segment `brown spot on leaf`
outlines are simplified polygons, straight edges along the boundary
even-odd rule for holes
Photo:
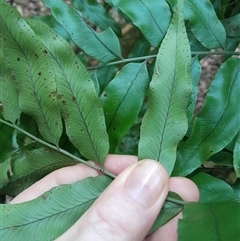
[[[57,99],[60,99],[64,96],[62,94],[58,94],[57,97]]]

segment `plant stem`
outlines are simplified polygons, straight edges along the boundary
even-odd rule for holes
[[[42,144],[67,156],[73,159],[78,161],[83,164],[87,165],[89,167],[101,172],[110,177],[114,179],[115,179],[116,175],[112,174],[114,173],[109,172],[101,167],[95,165],[78,157],[77,157],[63,149],[60,148],[42,140],[27,132],[21,128],[0,118],[0,122],[13,128],[24,134],[30,138]],[[167,197],[166,200],[170,202],[172,202],[176,204],[185,205],[187,202],[169,197]]]
[[[104,64],[87,68],[88,70],[92,70],[102,68],[113,65],[125,63],[137,61],[142,60],[146,60],[150,59],[155,58],[158,56],[156,55],[147,55],[149,56],[144,56],[132,58],[125,59]],[[224,51],[201,51],[199,52],[193,52],[190,54],[195,55],[238,55],[239,57],[240,53],[240,52]]]
[[[0,118],[0,122],[9,126],[15,129],[24,134],[30,138],[42,144],[67,156],[88,166],[96,170],[101,172],[110,177],[115,178],[116,176],[112,173],[107,171],[101,167],[95,165],[90,162],[84,160],[70,153],[65,150],[51,144],[43,140],[42,140],[27,132],[21,128]]]

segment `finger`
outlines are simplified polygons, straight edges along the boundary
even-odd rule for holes
[[[49,174],[42,179],[32,185],[17,196],[10,202],[11,204],[15,203],[19,203],[31,200],[41,195],[52,188],[56,186],[58,186],[62,184],[70,184],[83,179],[87,177],[93,177],[99,175],[99,172],[83,164],[77,164],[79,165],[64,167],[53,172]]]
[[[134,241],[138,241],[143,239],[152,225],[163,204],[168,192],[168,176],[164,168],[157,162],[150,160],[145,160],[134,164],[127,168],[121,173],[116,178],[87,212],[65,233],[56,240],[82,240],[80,241],[95,240]]]
[[[45,192],[56,186],[63,184],[70,184],[83,179],[87,177],[94,176],[98,176],[99,172],[83,164],[78,164],[78,165],[66,167],[57,170],[49,174],[25,190],[13,199],[10,203],[18,203],[28,201],[33,199],[41,195]],[[137,162],[137,157],[128,155],[108,155],[105,161],[105,167],[108,171],[113,173],[113,174],[117,175],[125,168],[133,163]]]
[[[116,155],[110,154],[110,156],[109,154],[105,160],[104,165],[104,167],[105,169],[114,174],[117,175],[121,172],[127,167],[132,164],[136,163],[138,160],[137,156],[125,155]]]
[[[197,186],[190,180],[186,178],[180,177],[171,177],[169,183],[169,187],[170,191],[176,192],[177,194],[181,196],[184,201],[191,202],[197,202],[199,199],[199,192]],[[161,240],[168,241],[176,241],[177,239],[177,232],[178,220],[183,217],[182,216],[182,212],[166,224],[157,230],[146,238],[145,241],[157,241]]]

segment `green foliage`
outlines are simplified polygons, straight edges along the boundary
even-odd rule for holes
[[[231,0],[218,1],[177,0],[159,1],[108,0],[101,4],[96,0],[72,1],[68,4],[61,0],[43,0],[44,5],[51,10],[52,15],[25,19],[4,0],[0,0],[0,88],[0,195],[16,195],[54,170],[81,162],[108,175],[85,179],[76,183],[55,187],[34,200],[19,204],[1,204],[0,211],[4,222],[0,223],[1,237],[5,240],[51,240],[56,238],[71,226],[91,205],[111,182],[113,175],[102,168],[108,152],[122,154],[137,154],[139,159],[152,158],[164,165],[170,175],[190,177],[200,189],[200,203],[186,203],[176,194],[170,193],[159,215],[149,233],[153,232],[183,210],[183,220],[179,221],[179,240],[200,240],[205,233],[204,240],[236,240],[239,235],[239,217],[240,187],[239,183],[240,171],[240,114],[239,109],[240,97],[240,65],[239,52],[234,52],[240,41],[239,28],[239,9],[236,2]],[[207,93],[203,108],[197,116],[194,114],[197,97],[197,89],[201,73],[200,59],[209,54],[220,54],[224,57]],[[235,180],[229,184],[217,176],[206,174],[210,170],[231,170]],[[127,38],[123,30],[124,21],[139,34]],[[129,43],[128,59],[123,59],[122,41]],[[100,167],[87,163],[89,159],[99,163]],[[114,18],[109,13],[109,8],[114,14]]]
[[[198,204],[192,203],[186,204],[183,213],[183,220],[179,220],[179,224],[178,229],[179,236],[178,241],[192,240],[201,241],[204,235],[204,240],[229,240],[237,240],[240,235],[240,231],[239,227],[240,217],[239,215],[231,215],[234,209],[239,214],[240,206],[240,202],[226,201],[225,202],[203,203]],[[204,219],[204,222],[199,221]],[[204,229],[204,233],[202,232]]]
[[[77,182],[71,185],[63,185],[53,189],[45,193],[36,199],[30,202],[26,202],[22,204],[4,205],[1,208],[4,221],[1,225],[1,237],[5,240],[33,240],[37,239],[42,240],[54,240],[74,224],[78,219],[92,204],[101,193],[111,182],[111,178],[104,176],[99,176],[95,178],[87,178],[83,181]],[[26,211],[26,209],[31,210],[31,214]],[[57,225],[48,225],[51,223],[57,223]],[[89,186],[91,186],[91,192],[89,192]],[[14,229],[12,228],[18,224]]]
[[[168,30],[160,48],[155,65],[153,76],[150,84],[148,96],[148,107],[141,126],[141,135],[139,145],[139,158],[142,159],[150,158],[158,161],[162,163],[170,175],[173,169],[176,158],[176,149],[179,142],[183,137],[187,130],[186,108],[188,104],[191,91],[190,76],[189,69],[191,60],[190,51],[183,19],[182,6],[179,6],[173,16]],[[164,95],[160,94],[164,91]]]

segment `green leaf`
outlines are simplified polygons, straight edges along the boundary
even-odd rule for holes
[[[149,81],[147,70],[145,61],[142,63],[130,63],[124,66],[121,71],[108,85],[103,92],[101,96],[102,106],[103,106],[106,120],[106,124],[110,142],[112,152],[114,151],[119,141],[127,132],[134,123],[141,108],[148,87]]]
[[[10,73],[9,74],[0,72],[0,89],[2,93],[0,95],[0,101],[3,107],[2,116],[3,114],[4,119],[13,123],[15,123],[17,119],[21,118],[20,117],[20,113],[21,113],[19,106],[18,94],[17,89],[13,86],[17,83],[14,83],[14,80],[11,78]],[[10,72],[9,70],[7,71]]]
[[[232,188],[234,192],[240,201],[240,181],[239,177],[233,185]]]
[[[239,132],[236,140],[234,148],[233,163],[234,169],[237,175],[237,177],[240,177],[240,132]]]
[[[225,201],[236,200],[238,199],[231,187],[230,185],[229,185],[225,182],[224,181],[209,175],[205,173],[198,173],[191,178],[192,181],[197,185],[200,192],[200,200],[198,200],[202,203],[213,202],[220,202]]]
[[[98,33],[92,30],[84,21],[80,13],[69,5],[63,1],[55,0],[43,0],[45,6],[51,9],[53,15],[56,19],[63,27],[69,34],[71,38],[76,45],[89,55],[103,62],[107,62],[116,59],[122,58],[121,55],[120,45],[116,35],[111,28],[109,28],[102,32]]]
[[[140,134],[140,120],[138,120],[129,130],[119,143],[118,149],[117,149],[116,153],[124,154],[131,155],[138,155],[138,146],[137,146]]]
[[[23,113],[22,112],[19,122],[18,127],[19,127],[30,134],[39,138],[42,139],[42,137],[39,132],[38,129],[37,125],[33,118]],[[25,147],[25,146],[30,144],[31,143],[35,143],[35,148],[37,144],[37,143],[24,134],[20,132],[17,132],[16,140],[19,148]]]
[[[91,75],[92,79],[96,79],[94,81],[98,82],[98,87],[99,89],[98,94],[101,95],[103,91],[116,74],[117,70],[118,72],[118,67],[114,65],[109,65],[111,66],[105,66],[102,68],[96,68],[95,70],[89,71],[90,75]]]
[[[31,240],[36,240],[40,241],[53,240],[57,238],[72,226],[85,212],[99,196],[110,183],[112,179],[105,176],[100,176],[92,178],[87,178],[73,184],[58,186],[45,193],[36,199],[26,202],[18,204],[0,204],[0,214],[4,222],[0,222],[0,231],[2,239],[11,241],[16,240],[20,241]]]
[[[171,15],[169,7],[166,1],[160,1],[150,0],[146,1],[142,0],[137,1],[135,0],[112,0],[112,3],[130,18],[135,25],[140,29],[145,38],[149,41],[152,46],[157,47],[160,43],[166,33],[168,27],[170,22]]]
[[[177,160],[174,171],[174,175],[181,176],[188,175],[198,167],[211,156],[224,148],[233,138],[237,134],[240,116],[240,112],[236,110],[236,106],[239,102],[240,90],[237,86],[240,86],[240,59],[234,58],[230,58],[222,65],[216,74],[214,79],[211,84],[202,110],[196,118],[194,123],[192,133],[188,140],[183,144],[179,150]]]
[[[18,153],[14,154],[8,159],[5,161],[7,166],[7,162],[11,161],[11,175],[9,176],[9,180],[7,184],[2,186],[2,189],[0,189],[0,195],[6,195],[15,196],[17,195],[28,187],[36,182],[45,176],[53,171],[62,167],[67,166],[74,165],[80,162],[75,161],[56,151],[45,148],[40,148],[38,149],[19,151]]]
[[[14,150],[13,149],[13,141],[14,129],[4,124],[0,123],[0,149],[1,147],[0,156],[0,163],[4,162],[11,154]],[[0,113],[0,118],[2,118],[1,114]]]
[[[142,122],[140,139],[139,144],[139,159],[151,158],[158,161],[163,164],[169,174],[171,173],[176,159],[176,149],[179,142],[183,137],[187,130],[187,126],[186,109],[188,104],[191,91],[190,76],[189,77],[191,59],[189,46],[183,19],[182,6],[182,1],[179,1],[176,12],[174,14],[169,28],[160,48],[158,53],[153,76],[150,85],[148,97],[148,105],[147,110]]]
[[[201,65],[198,59],[198,56],[195,56],[192,60],[190,68],[190,76],[192,83],[192,91],[189,103],[188,104],[186,111],[186,113],[188,120],[188,124],[190,124],[194,114],[195,106],[197,99],[198,89],[198,85],[200,78],[201,72],[202,70]]]
[[[56,91],[55,76],[49,61],[47,51],[23,18],[21,18],[20,14],[6,2],[1,1],[0,6],[0,18],[1,40],[4,56],[6,63],[14,78],[17,83],[12,85],[12,88],[18,87],[19,97],[19,105],[21,110],[35,119],[38,125],[40,133],[48,141],[57,145],[62,132],[62,125],[59,106],[58,106],[56,96],[53,95]]]
[[[149,43],[145,38],[140,38],[142,39],[138,40],[132,49],[129,55],[129,58],[135,58],[140,56],[144,56],[148,54],[150,50],[150,46],[151,47]]]
[[[223,49],[225,49],[226,35],[225,29],[222,24],[217,17],[213,7],[209,0],[185,0],[184,3],[184,15],[186,19],[190,21],[191,29],[192,32],[195,36],[201,43],[204,46],[209,49],[221,47]]]
[[[100,29],[102,30],[106,30],[107,28],[111,27],[118,36],[122,35],[120,27],[117,24],[107,13],[105,9],[100,3],[95,0],[83,0],[85,1],[72,0],[72,5],[76,8],[82,13],[83,17],[96,26]]]
[[[222,23],[226,30],[226,33],[228,37],[240,37],[240,13],[236,15],[226,19],[222,20]]]
[[[173,202],[173,201],[166,200],[164,203],[162,208],[158,216],[153,225],[149,231],[148,234],[150,234],[165,224],[173,218],[183,210],[184,206],[183,204]],[[178,195],[176,193],[170,192],[168,194],[168,198],[169,198],[182,201],[182,198]]]
[[[215,154],[210,157],[210,161],[211,161],[216,164],[219,165],[232,167],[233,165],[233,154],[227,151],[226,151],[223,150],[219,152]]]
[[[11,159],[9,158],[4,161],[5,162],[0,163],[0,188],[1,188],[7,185],[9,181],[9,177],[10,177],[12,173],[11,166]]]
[[[192,52],[207,51],[209,50],[203,46],[196,38],[190,30],[189,31],[187,27],[187,33],[189,41],[190,47]],[[200,55],[199,58],[203,58],[205,56]]]
[[[93,160],[102,164],[109,150],[108,136],[106,130],[104,115],[100,100],[96,93],[94,85],[85,67],[77,58],[67,42],[46,25],[37,21],[31,21],[30,23],[36,34],[44,44],[51,58],[51,64],[53,67],[56,75],[57,93],[56,93],[62,116],[65,122],[66,130],[69,139],[80,152],[84,156],[88,159]]]
[[[51,15],[46,15],[44,16],[36,16],[34,19],[43,21],[44,22],[53,29],[62,37],[69,42],[71,40],[70,36],[61,25],[62,24],[58,23],[56,19]]]
[[[20,112],[18,97],[17,88],[15,88],[15,83],[10,71],[9,70],[6,66],[6,62],[4,58],[3,50],[1,47],[0,54],[0,102],[2,106],[2,110],[1,112],[5,120],[7,120],[13,123],[15,123],[18,118],[19,120],[21,111]],[[3,45],[2,41],[2,37],[0,41],[1,46]]]
[[[232,201],[224,201],[226,202],[206,203],[190,203],[185,205],[183,212],[183,220],[180,219],[178,225],[178,241],[184,241],[188,240],[201,241],[204,239],[204,241],[220,241],[238,240],[238,237],[240,237],[240,228],[239,230],[240,216],[239,214],[240,210],[240,203]]]

